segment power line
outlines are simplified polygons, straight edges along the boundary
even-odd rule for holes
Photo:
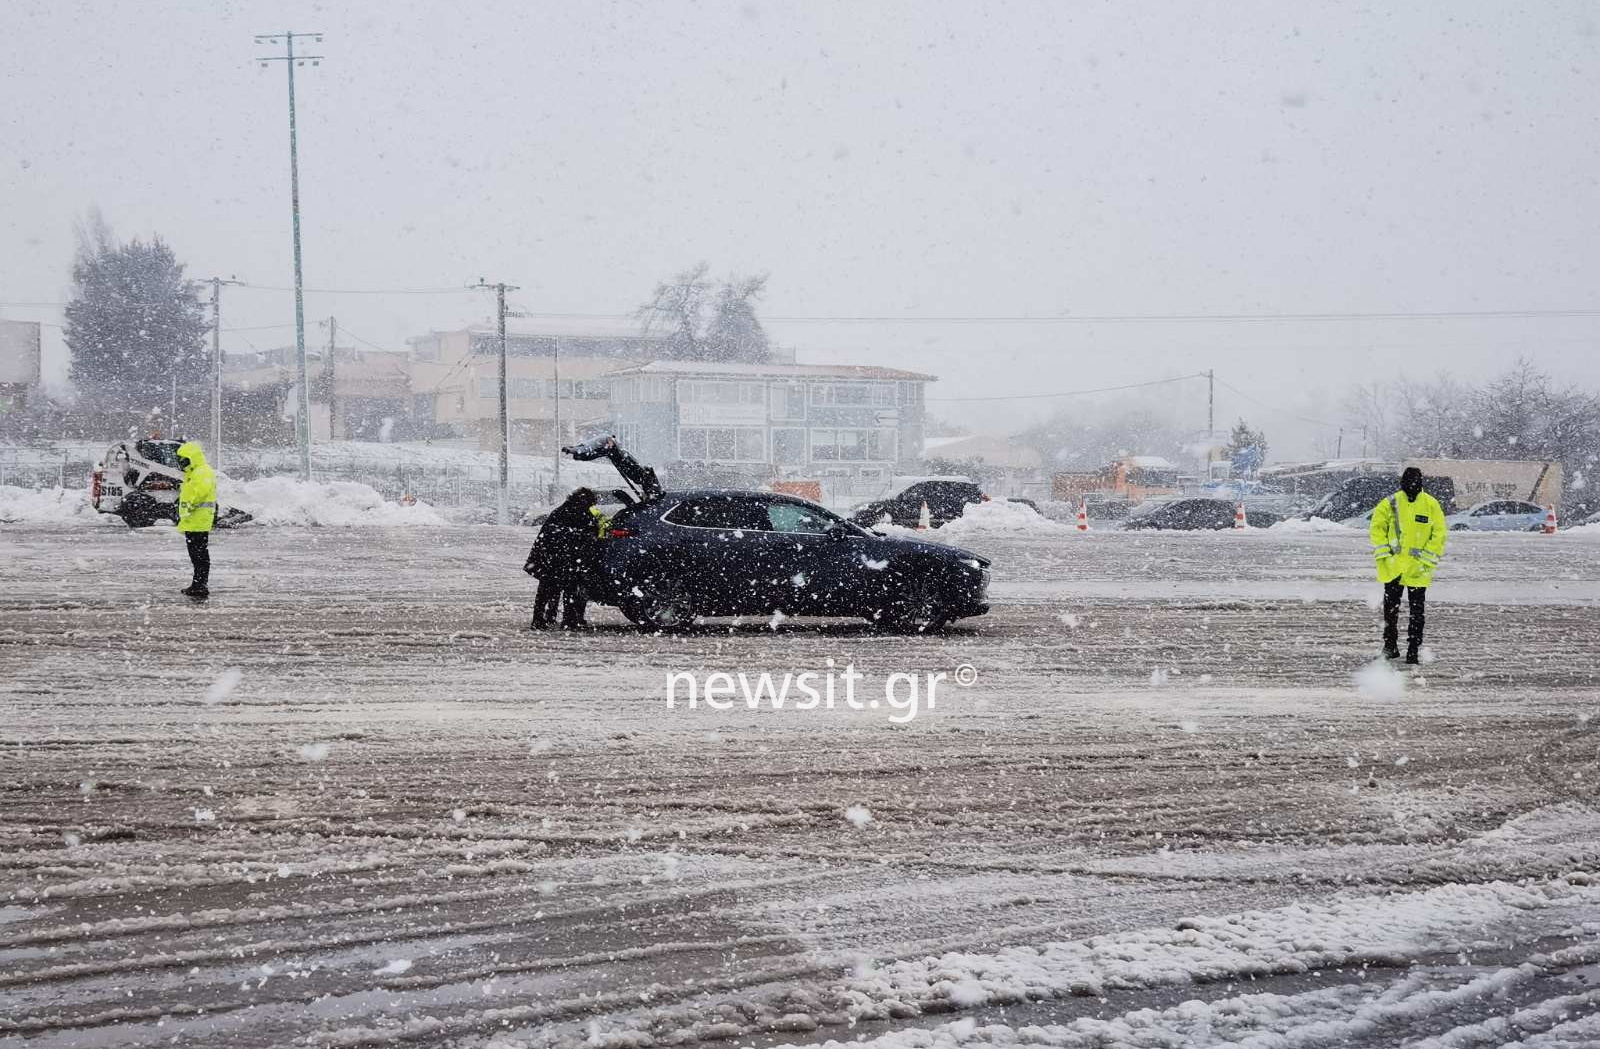
[[[302,288],[302,292],[322,294],[375,295],[422,295],[466,293],[477,289],[469,287],[443,287],[439,288],[395,288],[391,289],[371,288],[362,289],[344,288]],[[296,290],[291,287],[254,284],[245,284],[244,287],[254,290],[289,292]]]
[[[1334,429],[1338,428],[1339,424],[1303,415],[1284,409],[1246,393],[1221,379],[1216,379],[1217,384],[1248,401],[1268,410],[1296,420]]]
[[[1024,315],[771,315],[760,318],[765,322],[778,323],[945,324],[1065,324],[1211,322],[1230,323],[1255,322],[1314,322],[1384,320],[1515,319],[1574,318],[1600,317],[1600,309],[1552,309],[1418,312],[1335,312],[1325,313],[1060,315],[1050,316]],[[528,313],[528,317],[550,319],[595,320],[636,320],[635,315],[588,313]]]
[[[1044,399],[1105,393],[1162,385],[1206,377],[1206,373],[1196,373],[1161,379],[1099,388],[1057,392],[1052,393],[1003,395],[935,398],[925,398],[930,402],[964,402]]]

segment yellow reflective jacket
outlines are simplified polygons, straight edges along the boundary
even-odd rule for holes
[[[198,443],[189,440],[177,448],[177,455],[188,460],[189,464],[184,470],[184,479],[180,487],[178,501],[178,530],[184,532],[209,532],[214,526],[217,507],[217,486],[214,472],[205,459],[203,451]]]
[[[1400,491],[1384,499],[1374,509],[1369,530],[1378,581],[1386,583],[1399,579],[1408,587],[1427,587],[1444,551],[1448,532],[1441,506],[1432,495],[1421,491],[1413,501]]]

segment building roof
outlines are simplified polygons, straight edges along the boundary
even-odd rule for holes
[[[1036,468],[1042,464],[1041,456],[1032,448],[1018,444],[1007,438],[979,434],[955,436],[923,438],[923,456],[957,460],[975,458],[991,464],[1020,469]]]
[[[760,378],[829,378],[867,380],[937,381],[937,377],[930,374],[867,365],[769,364],[756,364],[728,362],[673,360],[650,362],[613,371],[610,375],[646,374],[743,377]]]
[[[506,327],[507,335],[556,337],[578,339],[617,339],[622,338],[653,342],[665,340],[671,333],[662,331],[648,332],[642,331],[640,321],[623,318],[567,317],[534,317],[518,318],[508,317]],[[497,334],[497,325],[489,320],[466,326],[463,330],[476,334]]]

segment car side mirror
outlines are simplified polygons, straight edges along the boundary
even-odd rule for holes
[[[834,541],[843,541],[849,537],[849,530],[843,525],[839,523],[834,523],[827,528],[824,534]]]

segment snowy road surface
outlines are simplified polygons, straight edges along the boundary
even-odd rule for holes
[[[995,560],[994,612],[928,639],[881,636],[856,623],[742,622],[675,636],[641,636],[605,609],[588,635],[529,634],[525,529],[249,529],[214,537],[214,598],[198,607],[177,595],[187,566],[172,530],[0,528],[0,1047],[806,1044],[867,1039],[884,1046],[1600,1046],[1600,670],[1600,546],[1579,536],[1455,536],[1430,606],[1431,663],[1409,678],[1366,666],[1376,646],[1366,539],[1358,534],[1059,535],[962,540]],[[666,709],[666,674],[857,669],[867,697],[894,673],[951,673],[966,663],[978,676],[897,725],[887,709]]]

